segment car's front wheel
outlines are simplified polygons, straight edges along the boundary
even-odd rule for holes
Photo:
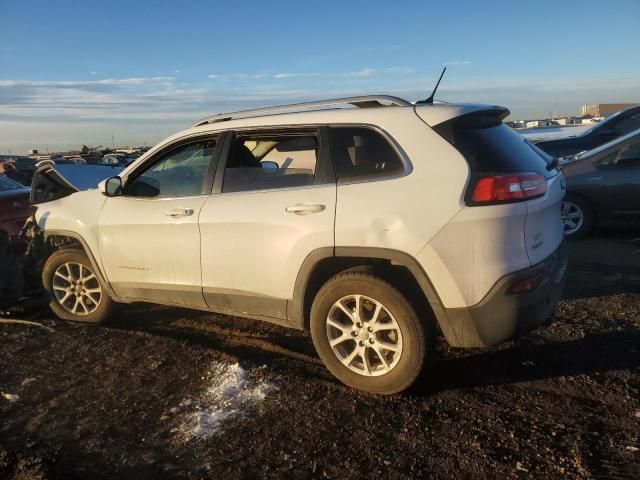
[[[105,320],[109,314],[113,304],[87,256],[82,250],[59,250],[53,252],[45,263],[42,274],[43,285],[50,298],[49,306],[56,316],[65,320],[89,323],[99,323]]]
[[[351,271],[339,274],[330,279],[317,294],[311,309],[311,334],[316,349],[325,366],[340,380],[347,385],[360,390],[382,394],[393,394],[408,388],[418,376],[429,353],[428,346],[432,344],[433,332],[426,320],[421,321],[408,300],[397,290],[384,280],[368,273]]]

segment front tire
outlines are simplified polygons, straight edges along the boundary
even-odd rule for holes
[[[42,275],[43,286],[48,293],[50,299],[49,306],[56,316],[64,320],[87,323],[101,323],[107,318],[112,308],[113,304],[86,254],[79,250],[59,250],[53,252],[44,265]]]
[[[312,339],[317,352],[326,367],[344,384],[362,391],[381,394],[393,394],[408,388],[418,377],[429,353],[428,345],[432,345],[433,332],[428,319],[422,322],[409,302],[402,294],[387,282],[371,274],[351,271],[338,274],[325,283],[316,296],[312,305],[310,323]]]

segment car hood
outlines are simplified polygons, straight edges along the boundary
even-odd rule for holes
[[[37,169],[34,176],[31,188],[31,203],[35,204],[49,201],[64,197],[76,192],[96,188],[99,182],[105,179],[119,174],[123,169],[122,167],[76,164],[64,164],[60,165],[52,164],[45,164]]]

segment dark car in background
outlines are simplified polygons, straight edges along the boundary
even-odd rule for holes
[[[567,192],[562,205],[562,218],[565,229],[565,235],[569,237],[579,237],[587,234],[595,226],[640,224],[640,128],[632,132],[597,148],[576,156],[574,160],[564,163],[562,168],[567,184]]]
[[[541,149],[551,155],[560,158],[565,158],[574,156],[582,152],[591,150],[640,128],[640,104],[620,111],[608,117],[580,134],[558,139],[536,142],[536,145]]]
[[[10,179],[3,175],[0,175],[0,230],[7,232],[10,242],[17,240],[19,233],[29,214],[29,205],[30,189]]]

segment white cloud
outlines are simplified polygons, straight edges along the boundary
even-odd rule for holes
[[[131,77],[133,78],[90,80],[84,80],[44,81],[22,80],[0,80],[0,87],[38,87],[63,88],[102,85],[141,85],[157,83],[172,83],[176,81],[176,77]]]
[[[225,76],[223,75],[215,74],[211,74],[206,78],[210,79],[217,80],[225,78]]]
[[[369,68],[364,68],[362,69],[357,71],[344,73],[342,76],[349,77],[369,77],[377,73],[377,70]]]
[[[470,60],[464,60],[462,61],[455,61],[445,62],[444,65],[447,66],[455,66],[468,65],[472,63]]]
[[[383,70],[387,73],[398,74],[410,74],[415,72],[415,68],[411,67],[403,67],[395,66],[393,67],[388,67]]]
[[[93,76],[94,76],[98,73],[96,71],[92,71],[89,73]]]
[[[273,75],[273,78],[280,79],[292,78],[311,77],[318,77],[323,75],[319,73],[303,72],[295,73],[289,72],[285,72],[283,73],[277,73]]]

